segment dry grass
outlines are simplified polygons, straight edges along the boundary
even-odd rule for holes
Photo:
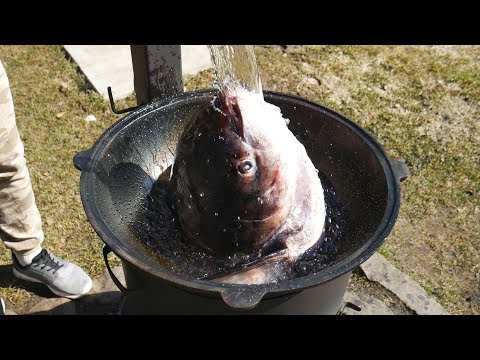
[[[328,106],[346,115],[366,128],[375,135],[391,157],[406,160],[413,175],[402,185],[402,205],[400,217],[391,235],[380,251],[433,295],[453,314],[480,314],[480,122],[480,47],[306,46],[282,48],[270,46],[257,48],[257,56],[265,89],[295,94]],[[72,157],[78,151],[90,147],[100,134],[119,117],[110,112],[108,104],[91,88],[75,64],[68,59],[60,46],[2,46],[0,50],[0,59],[4,62],[11,82],[21,134],[24,140],[37,201],[45,223],[46,245],[58,255],[78,263],[94,277],[105,271],[100,250],[102,243],[86,220],[81,204],[78,187],[79,173],[73,168]],[[23,284],[12,278],[9,254],[0,245],[0,293],[17,311],[22,312],[41,295],[45,296],[40,287]],[[207,71],[185,81],[188,89],[211,87],[211,72]],[[98,122],[85,122],[84,118],[91,113],[97,117]],[[134,105],[132,95],[120,107]]]
[[[1,46],[0,51],[0,58],[6,69],[10,82],[16,110],[17,122],[25,147],[26,155],[37,202],[44,224],[45,240],[44,245],[58,256],[78,263],[92,276],[98,276],[105,271],[101,254],[102,242],[94,232],[86,219],[79,195],[79,172],[73,167],[72,158],[76,152],[89,148],[100,134],[119,117],[109,110],[109,106],[98,93],[93,90],[74,62],[70,61],[61,46]],[[38,299],[38,295],[49,296],[49,292],[43,290],[42,286],[33,286],[17,280],[11,274],[11,265],[10,253],[0,244],[0,295],[8,302],[13,309],[21,313]],[[83,119],[90,114],[96,115],[97,122],[87,122]],[[128,100],[132,106],[134,102],[132,95]],[[127,105],[123,103],[119,107]]]

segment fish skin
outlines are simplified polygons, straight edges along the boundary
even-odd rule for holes
[[[229,266],[241,264],[245,258],[258,259],[279,252],[276,256],[269,256],[266,262],[213,279],[218,282],[245,284],[259,284],[278,281],[287,263],[295,260],[321,240],[325,219],[325,206],[322,186],[314,166],[302,145],[289,130],[279,108],[248,92],[237,91],[233,94],[219,93],[212,103],[199,108],[179,140],[176,151],[176,156],[167,190],[168,198],[185,236],[189,241],[209,252]]]

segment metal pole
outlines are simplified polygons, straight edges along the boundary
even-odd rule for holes
[[[134,86],[138,105],[145,104],[149,102],[175,96],[183,92],[182,72],[181,61],[181,45],[131,45],[132,62],[134,74]]]

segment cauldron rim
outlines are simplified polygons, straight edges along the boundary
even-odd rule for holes
[[[358,136],[371,148],[378,160],[385,174],[387,186],[387,202],[382,220],[373,235],[353,253],[337,263],[312,275],[268,284],[257,285],[222,284],[209,281],[190,278],[173,272],[160,266],[153,267],[141,261],[135,256],[133,251],[123,244],[103,221],[95,201],[93,186],[94,171],[102,152],[106,148],[119,132],[126,128],[138,118],[165,106],[174,106],[178,103],[186,103],[193,99],[214,97],[216,90],[212,89],[187,92],[172,98],[152,102],[129,113],[110,126],[95,142],[91,149],[78,154],[74,160],[75,166],[82,171],[80,179],[80,193],[85,213],[92,226],[101,239],[120,258],[149,273],[159,278],[181,286],[201,291],[214,292],[220,293],[223,297],[238,294],[249,294],[260,299],[267,293],[279,293],[294,292],[326,283],[351,271],[370,257],[380,246],[393,228],[399,212],[400,202],[400,175],[396,173],[384,149],[369,132],[343,115],[327,107],[294,95],[270,91],[264,91],[265,100],[283,99],[327,113],[352,131]]]

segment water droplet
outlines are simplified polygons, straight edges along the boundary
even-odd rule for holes
[[[204,197],[204,193],[202,192],[200,192],[199,195],[200,197]]]
[[[218,212],[215,212],[214,215],[217,216],[219,215]]]
[[[202,134],[200,131],[198,134],[198,136],[199,138]]]
[[[259,197],[257,197],[257,201],[261,204],[263,204],[263,200]]]

